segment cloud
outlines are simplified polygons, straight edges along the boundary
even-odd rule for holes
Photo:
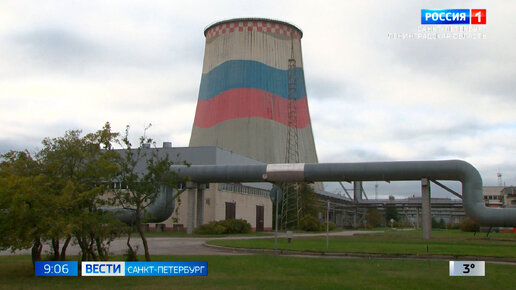
[[[310,112],[320,162],[349,162],[416,159],[423,160],[458,158],[467,160],[478,168],[487,184],[496,183],[496,173],[499,169],[512,184],[516,175],[514,143],[516,136],[514,61],[516,56],[515,19],[510,13],[516,8],[512,2],[469,2],[470,7],[486,7],[488,11],[487,40],[459,41],[392,40],[387,38],[388,33],[405,33],[417,31],[421,8],[464,7],[461,1],[420,2],[392,1],[388,3],[356,1],[303,2],[291,1],[240,2],[236,1],[199,2],[193,1],[172,3],[168,1],[144,2],[104,1],[68,2],[57,1],[37,2],[12,1],[0,3],[0,123],[0,151],[26,143],[26,148],[36,148],[44,137],[60,136],[68,129],[81,128],[89,132],[101,128],[105,121],[111,121],[114,130],[122,131],[129,123],[137,139],[145,124],[152,123],[151,135],[157,142],[172,141],[175,146],[187,146],[193,122],[200,80],[205,40],[202,32],[208,24],[222,19],[253,16],[281,19],[298,25],[303,31],[303,60]],[[404,187],[392,187],[392,192],[418,192],[420,186]]]
[[[13,36],[13,40],[22,47],[23,47],[36,59],[40,61],[44,61],[61,66],[65,65],[74,66],[80,65],[84,60],[93,58],[99,54],[99,48],[92,43],[72,33],[60,28],[40,28],[19,35]]]
[[[168,42],[165,38],[164,43],[158,43],[149,36],[142,39],[133,38],[122,40],[111,39],[109,35],[94,38],[72,32],[62,27],[38,27],[38,28],[13,35],[8,40],[13,45],[12,49],[19,49],[27,55],[26,60],[33,64],[44,66],[49,70],[59,73],[82,73],[86,72],[95,73],[106,71],[110,73],[122,70],[133,69],[149,71],[168,71],[173,70],[174,66],[182,66],[187,65],[197,57],[202,54],[202,48],[188,39],[176,43]],[[147,45],[141,45],[142,41]]]

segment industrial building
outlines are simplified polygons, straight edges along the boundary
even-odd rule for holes
[[[483,196],[486,206],[498,208],[499,207],[503,207],[504,203],[503,202],[503,196],[502,192],[503,188],[502,186],[484,186],[484,189]]]
[[[147,223],[147,231],[190,231],[200,225],[210,221],[234,218],[247,220],[255,231],[272,230],[272,205],[269,195],[270,185],[262,183],[239,184],[227,183],[198,184],[194,185],[186,184],[182,185],[187,187],[186,191],[181,194],[175,203],[179,210],[166,220],[158,223]],[[160,158],[167,156],[175,163],[180,165],[184,160],[193,165],[263,164],[264,163],[248,157],[213,146],[199,147],[171,147],[170,142],[164,142],[164,146],[160,148],[142,148],[143,154],[151,156],[150,150],[157,150]],[[136,171],[145,170],[145,159],[137,166]]]
[[[499,208],[502,207],[516,207],[516,188],[513,186],[485,186],[484,189],[484,196],[483,196],[486,206]]]
[[[307,99],[301,45],[302,31],[293,25],[282,21],[254,18],[239,18],[214,23],[205,29],[205,50],[198,99],[189,148],[161,148],[171,156],[180,156],[177,162],[184,160],[193,165],[220,165],[296,163],[318,163]],[[164,222],[148,225],[149,230],[184,230],[191,232],[196,227],[209,221],[236,218],[246,219],[256,231],[272,229],[272,204],[269,195],[272,183],[226,183],[186,184],[187,190],[182,196],[178,212]],[[362,193],[354,189],[354,198],[325,192],[321,182],[315,182],[314,187],[324,206],[330,204],[330,220],[343,227],[359,227],[364,220],[366,209],[373,206],[382,209],[388,206],[397,206],[404,222],[418,226],[421,221],[421,198],[389,201],[377,200],[362,200]],[[432,215],[438,219],[442,218],[448,223],[460,223],[465,216],[460,200],[431,198]],[[357,181],[352,183],[360,188],[361,184]],[[515,197],[513,191],[506,196]]]
[[[516,208],[516,187],[514,186],[507,186],[509,187],[504,187],[501,192],[503,196],[504,203],[504,207],[507,207]]]
[[[256,18],[239,18],[214,23],[205,29],[204,33],[206,40],[200,87],[194,122],[189,147],[214,146],[249,157],[261,162],[270,163],[318,163],[307,99],[301,46],[302,30],[289,23],[276,20]],[[323,183],[315,183],[314,187],[319,191],[323,190]],[[286,192],[286,199],[292,199],[292,193]],[[282,216],[282,221],[287,220],[286,216]]]
[[[177,163],[185,161],[193,165],[213,165],[318,162],[308,107],[301,49],[302,31],[293,25],[282,21],[253,18],[244,18],[221,21],[211,25],[204,30],[206,40],[203,65],[197,104],[189,148],[174,148],[166,141],[163,148],[146,150],[159,150],[160,154],[167,154]],[[178,211],[164,222],[147,224],[148,230],[184,230],[191,233],[195,227],[210,221],[237,218],[246,219],[256,231],[272,229],[272,204],[269,195],[272,183],[222,183],[200,184],[186,183],[186,190],[181,196]],[[323,190],[322,183],[315,183],[318,192]]]
[[[422,221],[422,197],[379,199],[369,199],[360,182],[353,182],[353,189],[347,189],[343,186],[346,193],[346,197],[342,196],[336,199],[335,194],[324,192],[318,192],[322,199],[331,200],[330,220],[340,227],[356,228],[365,225],[367,209],[372,208],[377,209],[380,213],[384,214],[386,209],[390,207],[396,207],[399,219],[399,223],[404,226],[412,226],[416,228],[420,228]],[[440,198],[430,197],[431,211],[431,216],[437,221],[443,220],[447,225],[459,225],[466,217],[461,200],[446,198]],[[381,223],[382,226],[389,226],[388,222],[384,218]]]

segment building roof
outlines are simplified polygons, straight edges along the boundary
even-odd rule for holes
[[[484,186],[483,189],[483,194],[484,196],[489,195],[502,195],[501,191],[502,191],[504,187],[500,186]]]
[[[164,158],[168,155],[169,159],[175,163],[173,164],[182,164],[184,161],[191,165],[251,165],[266,164],[264,163],[237,153],[228,151],[214,146],[206,146],[202,147],[175,147],[141,148],[141,152],[143,156],[136,166],[136,172],[144,172],[146,167],[146,160],[152,156],[153,152],[157,152],[157,156],[160,158]],[[124,149],[116,149],[120,154],[124,154]],[[133,152],[138,151],[134,147]]]

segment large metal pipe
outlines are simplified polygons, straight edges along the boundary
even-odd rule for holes
[[[147,223],[157,223],[162,222],[169,218],[172,214],[174,210],[175,206],[175,198],[174,189],[166,187],[162,187],[158,193],[155,200],[151,204],[147,206],[142,214],[141,218]],[[131,209],[118,208],[108,207],[104,207],[100,209],[102,210],[114,213],[114,217],[127,224],[133,224],[135,220],[135,210]]]
[[[290,164],[246,165],[194,165],[189,167],[183,166],[172,166],[173,170],[179,171],[180,175],[187,176],[193,181],[202,183],[217,182],[300,182],[305,181],[309,182],[328,181],[395,181],[418,180],[424,178],[440,180],[453,180],[462,182],[463,205],[466,214],[479,224],[489,226],[503,226],[512,227],[516,226],[516,208],[489,208],[484,205],[483,196],[482,180],[478,171],[469,163],[459,160],[446,160],[444,161],[421,161],[387,162],[349,163]]]

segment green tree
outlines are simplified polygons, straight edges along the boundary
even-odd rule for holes
[[[127,125],[125,135],[122,139],[122,143],[124,147],[121,153],[119,164],[120,170],[117,179],[122,186],[114,190],[114,203],[133,213],[133,226],[137,229],[143,244],[146,262],[151,260],[148,244],[142,225],[150,218],[146,210],[156,199],[159,192],[168,188],[176,191],[175,199],[185,190],[178,190],[178,184],[184,181],[173,171],[169,168],[174,164],[169,158],[168,154],[161,156],[152,139],[145,137],[145,134],[139,138],[139,146],[133,150],[129,137],[129,127]],[[127,242],[130,257],[135,253],[130,243],[130,231]],[[144,148],[147,144],[154,144],[153,148]]]
[[[108,185],[118,172],[118,156],[112,147],[111,143],[116,141],[118,134],[111,132],[110,124],[106,123],[102,130],[82,136],[80,130],[67,131],[63,137],[44,139],[43,143],[44,147],[39,154],[45,174],[51,178],[55,195],[58,199],[54,208],[57,216],[52,224],[48,233],[51,239],[53,252],[55,260],[64,259],[67,247],[74,235],[82,252],[82,260],[107,260],[105,242],[109,243],[113,237],[103,235],[107,228],[113,229],[121,225],[114,219],[109,217],[110,213],[99,211],[99,207],[105,206],[105,195],[108,190]],[[60,250],[59,245],[61,238],[65,238],[65,242]]]
[[[298,183],[299,195],[300,199],[301,215],[302,217],[308,215],[315,217],[317,217],[317,213],[321,211],[321,205],[320,200],[313,188],[312,185],[306,182]]]
[[[21,152],[12,151],[2,156],[2,161],[0,165],[0,242],[2,250],[10,249],[13,251],[27,248],[31,248],[33,265],[36,261],[41,260],[42,240],[45,239],[48,228],[49,221],[53,218],[52,214],[53,196],[47,193],[49,188],[47,177],[41,174],[41,167],[38,161],[33,158],[28,151]]]
[[[112,133],[108,122],[103,129],[82,137],[80,131],[67,131],[63,137],[44,139],[43,144],[44,148],[33,156],[27,152],[10,152],[2,156],[0,168],[0,218],[2,222],[0,226],[0,240],[2,248],[14,250],[31,247],[33,262],[41,259],[41,249],[44,242],[49,240],[54,260],[66,260],[66,249],[75,236],[83,254],[83,259],[107,259],[106,245],[112,238],[113,231],[122,225],[108,214],[98,209],[104,204],[104,195],[107,191],[106,183],[118,172],[117,161],[118,156],[110,146],[118,134]],[[64,243],[61,248],[60,242],[64,239]]]
[[[391,219],[395,220],[393,221],[398,221],[399,219],[397,208],[393,205],[389,206],[388,204],[385,209],[385,215],[386,221],[389,225]],[[390,195],[389,198],[389,200],[394,200],[395,198],[394,196]]]
[[[366,217],[367,223],[367,227],[370,228],[378,227],[381,223],[382,216],[378,211],[376,208],[370,208],[367,210]]]
[[[398,221],[399,218],[398,213],[398,212],[395,206],[386,206],[385,210],[385,214],[386,222],[389,223],[392,218],[394,221]]]
[[[311,184],[304,182],[298,183],[286,183],[282,185],[282,191],[283,197],[279,205],[278,215],[280,216],[280,223],[279,227],[285,229],[303,228],[306,223],[301,224],[302,220],[306,221],[317,220],[317,216],[321,209],[320,201]]]

